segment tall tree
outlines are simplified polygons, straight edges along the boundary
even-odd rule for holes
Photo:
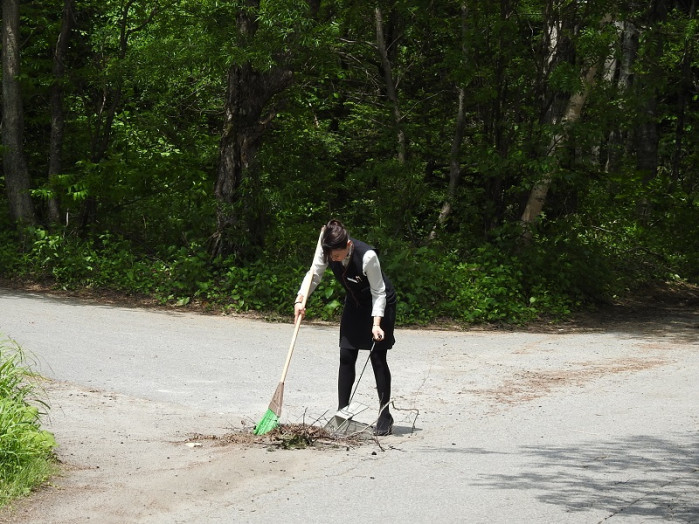
[[[3,161],[6,188],[12,221],[22,224],[35,224],[35,215],[30,193],[31,183],[23,148],[24,116],[19,78],[20,70],[20,45],[19,0],[2,0],[2,53],[3,119],[2,123]]]
[[[546,154],[552,158],[556,158],[560,150],[566,143],[566,127],[574,123],[580,118],[584,104],[597,73],[597,66],[593,65],[588,70],[584,77],[580,91],[572,94],[569,99],[564,112],[560,119],[556,118],[551,123],[560,129],[552,137]],[[532,237],[532,226],[541,213],[544,206],[549,189],[553,179],[553,173],[547,172],[535,183],[531,190],[521,218],[523,229],[523,239],[528,242]]]
[[[675,179],[680,179],[680,167],[683,149],[682,145],[686,138],[686,127],[688,108],[694,86],[694,81],[696,78],[696,70],[693,71],[692,62],[695,57],[697,50],[697,34],[696,23],[684,30],[686,31],[684,41],[682,45],[682,52],[680,62],[680,67],[681,75],[678,83],[677,120],[675,128],[675,146],[672,161],[672,174]],[[696,14],[696,0],[692,0],[687,7],[687,15],[688,19],[694,21]]]
[[[593,57],[592,63],[585,65],[587,69],[583,74],[578,87],[569,97],[561,114],[555,109],[549,112],[550,124],[555,128],[545,155],[554,160],[550,165],[557,166],[559,154],[562,148],[567,142],[569,127],[580,119],[584,105],[590,89],[596,80],[599,64],[599,57]],[[553,173],[550,169],[534,182],[521,217],[521,223],[523,227],[522,238],[525,242],[531,241],[532,235],[532,226],[542,212],[553,177]],[[562,16],[559,20],[554,19],[550,27],[550,48],[549,61],[557,61],[562,59],[558,47],[562,38],[562,24],[566,23],[572,25],[570,20],[564,20]],[[606,24],[611,20],[608,15],[603,18],[602,23]]]
[[[615,86],[615,92],[621,93],[621,98],[625,99],[630,89],[633,75],[632,68],[637,55],[638,47],[638,30],[635,24],[629,20],[620,20],[615,22],[615,26],[619,35],[619,52],[611,54],[605,65],[605,71],[604,76],[606,81]],[[623,127],[629,123],[621,121],[611,127],[607,137],[604,149],[606,156],[599,160],[607,173],[616,171],[620,169],[624,150],[627,145],[628,131]]]
[[[65,62],[74,16],[73,12],[74,0],[64,0],[63,15],[59,34],[53,56],[53,80],[50,97],[51,125],[49,149],[49,162],[48,171],[49,185],[53,190],[48,202],[49,221],[55,224],[60,223],[60,216],[59,201],[56,194],[56,178],[61,173],[62,163],[62,154],[65,125],[64,102],[64,88]]]
[[[463,141],[466,124],[465,105],[466,87],[462,81],[456,85],[457,101],[457,107],[454,132],[451,143],[449,162],[449,182],[446,197],[439,214],[437,222],[430,232],[428,239],[432,240],[436,239],[438,226],[443,227],[451,214],[457,194],[457,190],[461,177],[461,162]],[[461,48],[463,69],[467,68],[467,50],[466,43],[467,19],[468,11],[465,1],[461,6],[461,34],[462,44]]]
[[[244,256],[247,244],[258,247],[262,245],[261,217],[245,212],[246,203],[241,198],[241,185],[246,178],[251,182],[257,174],[256,155],[261,145],[263,137],[275,118],[278,109],[270,101],[292,84],[293,74],[288,64],[289,56],[282,50],[274,53],[272,65],[264,69],[253,60],[255,40],[259,27],[260,0],[246,0],[237,15],[236,26],[241,46],[249,52],[250,56],[232,62],[228,70],[223,129],[219,147],[219,162],[215,187],[215,194],[217,201],[217,222],[210,249],[212,256],[235,254]]]
[[[96,162],[102,159],[106,153],[112,136],[114,119],[122,103],[125,79],[122,73],[118,72],[118,66],[126,57],[129,49],[130,41],[134,34],[143,31],[152,21],[160,8],[158,0],[147,1],[142,3],[137,0],[126,0],[120,4],[114,17],[118,34],[118,41],[114,56],[105,56],[101,57],[105,64],[113,63],[112,66],[118,73],[104,84],[97,108],[97,115],[92,143],[92,159]]]
[[[405,164],[407,152],[407,146],[402,114],[399,101],[397,89],[397,81],[394,76],[392,63],[389,54],[389,48],[394,50],[401,45],[397,37],[392,41],[387,43],[387,37],[384,29],[385,23],[381,8],[377,6],[374,11],[375,19],[377,49],[379,57],[385,92],[391,106],[395,128],[397,148],[397,162],[402,165]],[[398,13],[393,13],[394,18]]]
[[[126,0],[115,6],[107,6],[114,11],[109,14],[118,33],[116,40],[116,49],[109,49],[110,45],[99,50],[97,58],[103,68],[101,72],[104,76],[99,92],[93,93],[94,105],[93,125],[91,143],[90,162],[97,164],[105,159],[113,138],[115,117],[123,106],[124,91],[127,80],[125,72],[120,67],[125,61],[133,36],[145,30],[159,12],[160,7],[159,0]],[[93,223],[97,218],[98,200],[95,195],[88,195],[84,203],[81,220],[83,227]]]

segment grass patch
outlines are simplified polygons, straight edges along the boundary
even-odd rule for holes
[[[0,340],[0,507],[4,506],[14,499],[29,494],[31,490],[43,483],[58,469],[53,452],[56,445],[55,439],[51,433],[41,429],[40,417],[48,412],[48,404],[39,398],[39,391],[36,385],[36,375],[27,364],[24,353],[14,340]]]

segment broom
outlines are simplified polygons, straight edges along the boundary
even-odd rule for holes
[[[285,379],[293,352],[295,343],[301,323],[302,317],[300,314],[296,320],[293,334],[279,383],[272,398],[267,411],[258,424],[254,428],[254,435],[263,435],[275,429],[279,424],[279,418],[281,414]],[[303,296],[301,306],[305,307],[309,292],[312,278],[310,269],[303,282],[304,284],[301,292]],[[320,247],[322,241],[322,237],[325,227],[323,227],[320,233],[316,250]]]

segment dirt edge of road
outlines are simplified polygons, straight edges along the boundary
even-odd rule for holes
[[[520,329],[531,331],[545,331],[551,329],[581,329],[596,328],[612,323],[640,323],[680,311],[699,307],[699,285],[682,282],[660,282],[644,286],[624,296],[583,311],[575,312],[570,318],[560,321],[541,319],[522,326],[503,324],[483,324],[466,327],[447,320],[427,325],[413,326],[407,324],[400,327],[407,328],[416,327],[429,330],[452,330],[475,329],[481,330]],[[75,299],[109,305],[125,307],[187,312],[212,315],[229,315],[275,322],[281,322],[289,319],[274,313],[267,313],[254,311],[239,313],[223,313],[221,309],[201,300],[193,300],[185,306],[178,306],[171,304],[163,304],[151,297],[131,295],[110,290],[88,288],[76,290],[57,289],[51,285],[46,283],[16,281],[0,278],[0,288],[4,288],[59,297]],[[307,323],[321,325],[335,325],[335,323],[310,318]]]

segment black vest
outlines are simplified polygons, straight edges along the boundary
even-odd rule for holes
[[[371,293],[369,281],[363,271],[363,258],[366,252],[375,248],[363,242],[351,238],[354,248],[347,267],[343,266],[342,262],[329,261],[329,266],[340,283],[343,285],[347,292],[347,300],[353,300],[358,307],[361,304],[367,305],[371,303]],[[395,303],[396,299],[395,291],[389,279],[382,270],[382,275],[386,291],[386,305]]]

